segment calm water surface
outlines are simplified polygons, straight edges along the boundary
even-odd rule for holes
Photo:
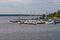
[[[18,19],[18,17],[11,17],[7,16],[5,17],[0,17],[0,40],[60,40],[60,24],[55,24],[57,25],[51,24],[49,25],[45,24],[31,25],[23,24],[13,23],[9,22],[9,20],[16,19]]]

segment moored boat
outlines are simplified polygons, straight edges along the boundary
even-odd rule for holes
[[[45,24],[54,24],[55,23],[54,20],[50,19],[49,18],[46,22],[45,20]]]

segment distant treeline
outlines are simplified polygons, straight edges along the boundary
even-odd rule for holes
[[[43,15],[39,15],[29,14],[0,14],[0,16],[41,16]]]
[[[45,18],[51,18],[56,17],[60,18],[60,10],[59,10],[56,12],[50,13],[46,15],[44,13],[43,16]]]

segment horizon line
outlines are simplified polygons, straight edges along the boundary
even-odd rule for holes
[[[41,16],[43,15],[35,14],[0,14],[0,16]]]

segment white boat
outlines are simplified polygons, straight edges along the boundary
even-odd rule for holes
[[[31,24],[36,25],[37,25],[37,22],[34,22]]]
[[[19,24],[21,23],[19,22],[18,22]]]
[[[54,24],[54,21],[46,21],[45,24]]]
[[[45,21],[45,24],[54,24],[54,21],[50,19],[51,20]]]

